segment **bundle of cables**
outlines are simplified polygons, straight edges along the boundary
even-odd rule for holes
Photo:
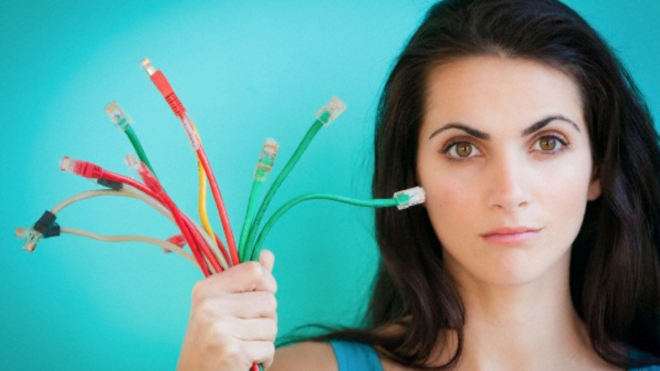
[[[24,239],[24,249],[32,253],[42,239],[58,236],[63,233],[78,235],[93,239],[110,242],[136,241],[157,246],[184,257],[199,268],[205,276],[221,272],[244,261],[256,260],[266,237],[279,218],[294,206],[304,201],[318,199],[330,200],[362,207],[396,207],[402,209],[425,202],[425,194],[422,188],[416,187],[395,193],[392,198],[363,200],[323,193],[307,193],[289,200],[274,212],[260,229],[264,216],[271,201],[283,182],[295,166],[321,128],[329,125],[345,110],[345,104],[335,97],[316,112],[316,119],[258,206],[260,192],[272,169],[278,149],[278,143],[270,138],[266,140],[256,166],[252,188],[249,197],[245,219],[237,246],[219,188],[195,126],[163,73],[152,66],[146,58],[141,64],[180,121],[197,156],[199,179],[199,214],[201,226],[180,210],[167,193],[157,177],[137,136],[132,128],[132,121],[117,103],[113,102],[106,106],[105,111],[110,118],[127,136],[135,150],[137,158],[130,153],[126,158],[126,163],[137,172],[142,181],[110,171],[92,163],[65,157],[60,162],[61,170],[95,180],[100,185],[106,188],[84,192],[64,200],[48,211],[30,228],[16,228],[16,235]],[[101,235],[77,229],[61,227],[56,221],[57,214],[66,207],[76,202],[99,196],[119,196],[139,199],[151,206],[175,224],[179,232],[166,240],[138,235]],[[214,199],[223,229],[224,241],[214,231],[209,221],[206,208],[206,189],[207,182]],[[262,369],[260,365],[253,365],[252,370]],[[189,252],[184,249],[187,244]]]

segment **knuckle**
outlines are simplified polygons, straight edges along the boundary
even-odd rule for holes
[[[248,274],[253,278],[258,279],[256,278],[261,278],[263,275],[263,269],[260,263],[252,261],[244,263],[245,268],[244,268],[247,273]]]
[[[221,359],[223,359],[225,364],[234,366],[234,367],[242,365],[244,369],[247,369],[251,363],[242,347],[240,343],[236,341],[232,341],[225,344],[221,347],[218,353]]]
[[[274,295],[273,294],[269,294],[265,296],[264,303],[264,308],[269,309],[272,313],[276,312],[277,306],[278,304],[276,299]]]
[[[223,316],[223,312],[221,307],[214,302],[205,298],[204,300],[200,301],[196,307],[196,314],[197,322],[204,325],[220,322]]]
[[[223,354],[223,358],[235,356],[233,355],[240,353],[240,348],[236,341],[232,341],[232,337],[227,334],[225,328],[226,327],[219,323],[215,323],[210,326],[210,332],[208,340],[208,345],[212,348],[217,349],[221,349],[221,353]]]
[[[275,297],[272,293],[264,291],[255,292],[257,304],[257,306],[270,313],[275,312],[277,305],[277,301]]]

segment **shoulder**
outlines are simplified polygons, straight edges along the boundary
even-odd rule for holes
[[[338,364],[332,347],[329,343],[313,342],[303,342],[297,344],[277,349],[275,353],[273,364],[267,371],[306,371],[310,370],[327,371],[338,371]]]
[[[660,366],[656,366],[650,366],[639,368],[631,369],[628,371],[660,371]]]

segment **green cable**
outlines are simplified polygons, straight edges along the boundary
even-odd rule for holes
[[[365,200],[361,199],[357,199],[325,193],[312,193],[299,196],[292,199],[287,202],[276,211],[269,219],[264,226],[250,254],[250,260],[257,258],[263,243],[267,235],[274,225],[283,214],[299,203],[310,200],[322,199],[339,202],[361,207],[372,207],[376,208],[385,207],[392,207],[397,206],[404,202],[408,201],[408,197],[381,199],[371,199]]]
[[[279,188],[288,175],[295,166],[318,132],[324,125],[321,120],[316,120],[309,129],[291,157],[273,183],[269,189],[263,201],[249,230],[248,236],[245,242],[245,248],[249,249],[252,245],[257,235],[257,231],[267,208],[272,199]],[[250,250],[254,252],[254,247]]]
[[[246,241],[256,213],[257,207],[257,197],[264,183],[267,179],[272,170],[279,147],[277,141],[271,138],[266,138],[265,142],[262,148],[254,173],[254,179],[248,202],[248,207],[246,213],[242,231],[240,236],[238,253],[241,263],[245,260]]]
[[[109,118],[117,127],[120,130],[126,134],[132,145],[141,162],[143,162],[155,176],[155,173],[139,140],[132,128],[132,120],[116,102],[111,102],[103,109]]]
[[[239,245],[239,258],[241,262],[245,261],[245,246],[246,240],[248,236],[249,231],[252,225],[257,207],[257,196],[263,185],[263,182],[260,182],[255,179],[252,185],[248,203],[248,207],[246,213],[242,231],[240,236]]]
[[[124,131],[129,139],[140,160],[149,168],[151,172],[155,175],[155,171],[154,171],[140,142],[136,134],[129,124]]]

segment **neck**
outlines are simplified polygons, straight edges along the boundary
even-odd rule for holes
[[[553,271],[541,278],[532,282],[515,285],[489,285],[456,275],[466,310],[466,322],[464,328],[464,347],[458,369],[481,370],[565,370],[584,369],[607,368],[606,364],[598,358],[592,349],[582,321],[577,314],[571,301],[569,281],[569,257],[564,262],[554,267]]]

